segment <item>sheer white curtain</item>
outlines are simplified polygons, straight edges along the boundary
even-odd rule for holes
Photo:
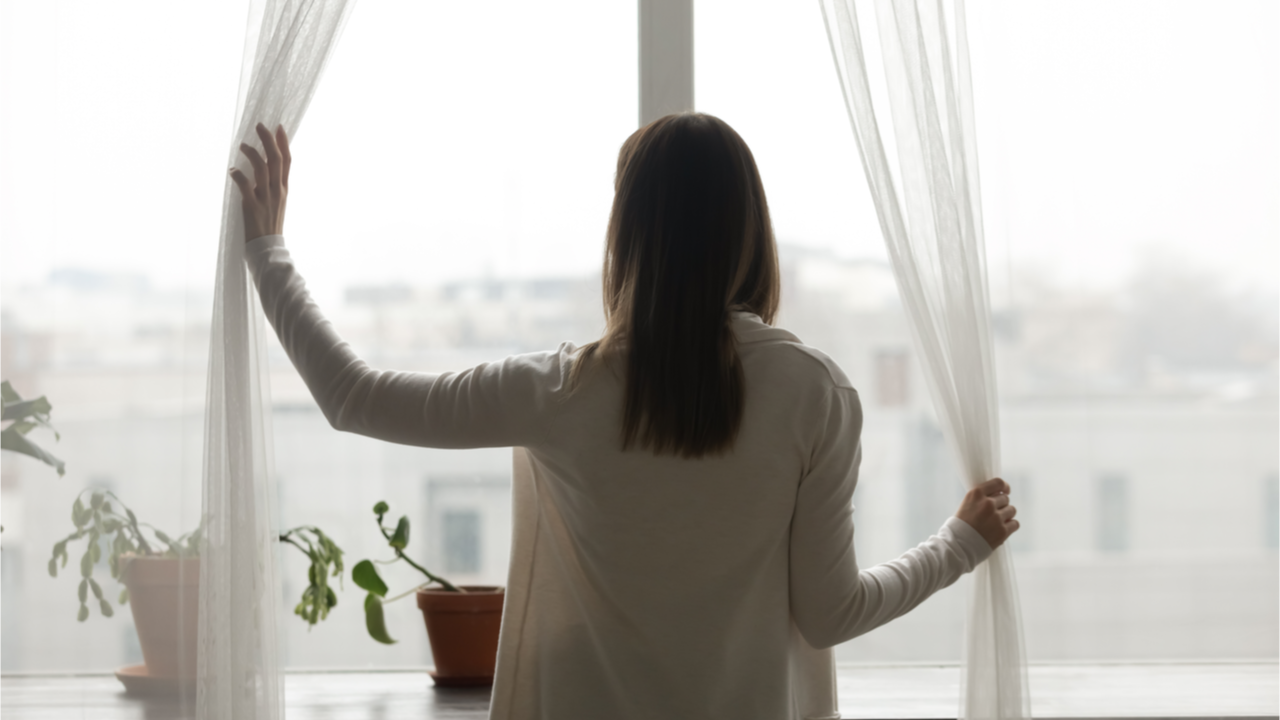
[[[999,428],[993,366],[972,89],[963,0],[953,0],[953,34],[941,0],[877,0],[877,22],[897,154],[897,184],[883,145],[872,98],[854,0],[820,0],[839,80],[913,337],[943,430],[957,452],[965,480],[972,486],[999,474]],[[1030,717],[1030,707],[1018,596],[1010,555],[1003,545],[974,573],[959,717],[973,719]]]
[[[229,179],[225,184],[212,323],[203,474],[203,543],[200,585],[197,708],[199,718],[279,718],[283,712],[278,663],[276,626],[278,591],[274,562],[276,535],[272,502],[276,494],[271,470],[270,409],[264,322],[252,284],[248,282],[243,254],[244,238],[238,191]],[[238,147],[243,141],[260,147],[254,128],[259,121],[273,129],[279,123],[294,137],[352,4],[349,0],[258,0],[251,4],[229,163],[253,175]]]

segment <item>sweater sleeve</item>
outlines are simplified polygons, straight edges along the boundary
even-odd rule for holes
[[[336,429],[402,444],[443,448],[535,446],[545,434],[545,420],[563,382],[562,363],[566,350],[513,356],[499,362],[483,364],[461,372],[427,373],[375,370],[356,355],[314,303],[285,246],[283,235],[259,237],[246,245],[246,260],[261,298],[263,308],[284,349],[328,421]]]
[[[793,619],[807,642],[815,648],[827,648],[864,634],[910,611],[935,592],[946,587],[988,558],[993,550],[977,531],[958,517],[950,517],[934,535],[896,559],[862,571],[858,566],[853,541],[852,501],[860,459],[861,406],[855,390],[836,386],[827,395],[823,426],[808,469],[799,486],[791,531],[790,566],[790,592]]]

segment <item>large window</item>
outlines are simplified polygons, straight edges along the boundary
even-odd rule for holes
[[[195,528],[199,513],[203,410],[214,255],[247,4],[25,2],[3,4],[3,208],[3,373],[24,396],[47,395],[61,440],[37,429],[31,437],[66,461],[66,477],[25,457],[3,454],[3,662],[5,671],[109,671],[141,660],[129,607],[77,623],[78,545],[72,542],[68,567],[50,579],[46,566],[54,543],[75,529],[69,518],[75,493],[91,485],[109,488],[142,519],[173,535]],[[585,2],[547,4],[369,2],[356,7],[295,141],[287,235],[294,255],[318,302],[356,349],[377,366],[438,372],[597,336],[602,326],[598,280],[616,153],[638,116],[635,5]],[[424,666],[431,660],[420,613],[411,596],[387,606],[393,647],[371,641],[348,569],[360,559],[389,557],[371,509],[381,499],[413,523],[409,555],[460,583],[504,584],[510,540],[510,450],[445,452],[390,445],[332,431],[272,338],[271,379],[280,525],[317,525],[346,550],[348,572],[334,612],[312,630],[291,613],[308,581],[302,555],[289,547],[280,548],[282,660],[287,667]],[[401,565],[383,573],[395,594],[422,582]],[[103,564],[94,576],[112,599],[120,591]]]
[[[200,509],[200,463],[213,265],[228,135],[247,3],[152,3],[8,2],[0,6],[0,295],[0,372],[23,397],[48,396],[60,439],[39,428],[28,437],[67,463],[65,477],[36,461],[5,451],[0,469],[4,624],[0,650],[4,672],[108,671],[143,661],[130,607],[116,604],[121,585],[111,578],[110,548],[99,543],[95,562],[88,563],[96,588],[81,586],[81,559],[89,549],[89,536],[66,543],[69,562],[51,579],[49,564],[56,543],[74,532],[73,502],[79,495],[87,506],[94,491],[111,491],[120,516],[126,506],[173,539],[197,526]],[[96,591],[101,590],[113,617],[104,617]]]
[[[1003,459],[1026,525],[1013,542],[1032,660],[1276,658],[1277,652],[1277,248],[1280,244],[1276,5],[1263,3],[1219,5],[1018,2],[971,6],[980,148],[1001,397]],[[3,670],[104,671],[141,661],[129,609],[76,622],[79,548],[54,579],[46,567],[55,543],[72,531],[71,505],[83,488],[108,489],[147,521],[176,536],[198,523],[204,398],[215,245],[247,3],[103,3],[33,0],[0,4],[0,205],[3,375],[25,396],[47,395],[61,440],[39,429],[30,436],[66,462],[66,475],[11,452],[3,455]],[[287,239],[317,301],[356,349],[376,366],[436,372],[597,336],[602,327],[598,280],[616,153],[637,120],[636,5],[626,2],[501,3],[364,2],[355,10],[295,141]],[[836,359],[863,394],[865,451],[855,513],[858,557],[864,566],[893,558],[941,526],[964,492],[917,366],[816,7],[789,3],[697,0],[695,22],[697,106],[730,122],[751,145],[763,173],[784,263],[783,325]],[[319,525],[356,560],[387,557],[371,509],[380,500],[414,523],[408,554],[472,584],[503,584],[510,540],[510,451],[434,451],[391,445],[333,432],[273,339],[270,376],[280,525]],[[301,555],[281,547],[283,660],[288,667],[420,667],[431,657],[412,597],[388,606],[392,647],[370,641],[349,575],[333,615],[311,630],[291,612],[307,579]],[[963,581],[893,624],[838,648],[839,660],[958,660],[966,588]],[[400,565],[385,574],[395,594],[420,581]],[[95,575],[112,598],[118,590],[101,559]]]
[[[1005,472],[1025,526],[1012,541],[1031,660],[1276,658],[1278,631],[1274,477],[1277,461],[1277,263],[1280,252],[1280,80],[1274,3],[969,3],[988,267],[994,306]],[[863,566],[891,559],[934,532],[956,505],[963,490],[914,357],[904,378],[892,348],[911,347],[818,13],[782,3],[698,0],[695,19],[697,108],[724,117],[744,135],[760,165],[787,271],[782,324],[838,360],[862,394],[864,457],[854,514],[858,555]],[[963,580],[902,619],[838,648],[839,659],[958,661],[967,587]],[[875,3],[858,3],[872,70],[877,68]]]

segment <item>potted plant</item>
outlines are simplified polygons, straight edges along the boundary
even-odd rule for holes
[[[121,668],[116,674],[129,690],[147,692],[189,689],[196,675],[201,527],[175,538],[151,525],[139,521],[135,513],[109,491],[85,489],[75,498],[71,514],[76,530],[55,544],[47,568],[52,577],[69,562],[68,543],[85,540],[85,550],[80,559],[79,608],[77,619],[83,623],[90,615],[90,595],[102,615],[110,618],[115,612],[93,572],[105,553],[112,578],[123,584],[116,601],[131,607],[145,664]],[[293,528],[280,535],[280,541],[295,546],[309,558],[308,583],[294,612],[311,626],[325,618],[338,600],[327,579],[343,572],[342,551],[320,528],[304,526]],[[87,504],[83,501],[86,493],[91,493]]]
[[[394,643],[386,628],[383,604],[414,594],[423,615],[436,667],[429,673],[435,683],[442,686],[490,686],[493,681],[505,589],[494,586],[458,586],[432,573],[405,554],[410,535],[410,521],[403,515],[392,530],[382,522],[389,509],[387,502],[378,502],[373,509],[378,527],[395,556],[379,564],[390,564],[403,561],[426,577],[424,583],[392,598],[386,598],[388,588],[371,560],[362,560],[353,567],[352,582],[368,592],[364,604],[367,630],[373,639],[386,644]]]

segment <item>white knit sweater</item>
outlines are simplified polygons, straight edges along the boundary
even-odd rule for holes
[[[354,354],[311,300],[280,235],[249,242],[246,254],[266,315],[325,416],[335,428],[398,443],[437,448],[515,447],[514,536],[491,717],[505,719],[778,719],[837,716],[831,647],[899,617],[988,558],[992,548],[971,526],[953,516],[929,539],[895,560],[860,571],[854,553],[852,497],[857,480],[862,418],[858,394],[832,359],[749,313],[731,317],[745,378],[745,411],[733,453],[693,461],[620,448],[623,385],[615,368],[597,364],[571,394],[566,386],[575,346],[517,356],[458,372],[433,374],[372,369]]]

